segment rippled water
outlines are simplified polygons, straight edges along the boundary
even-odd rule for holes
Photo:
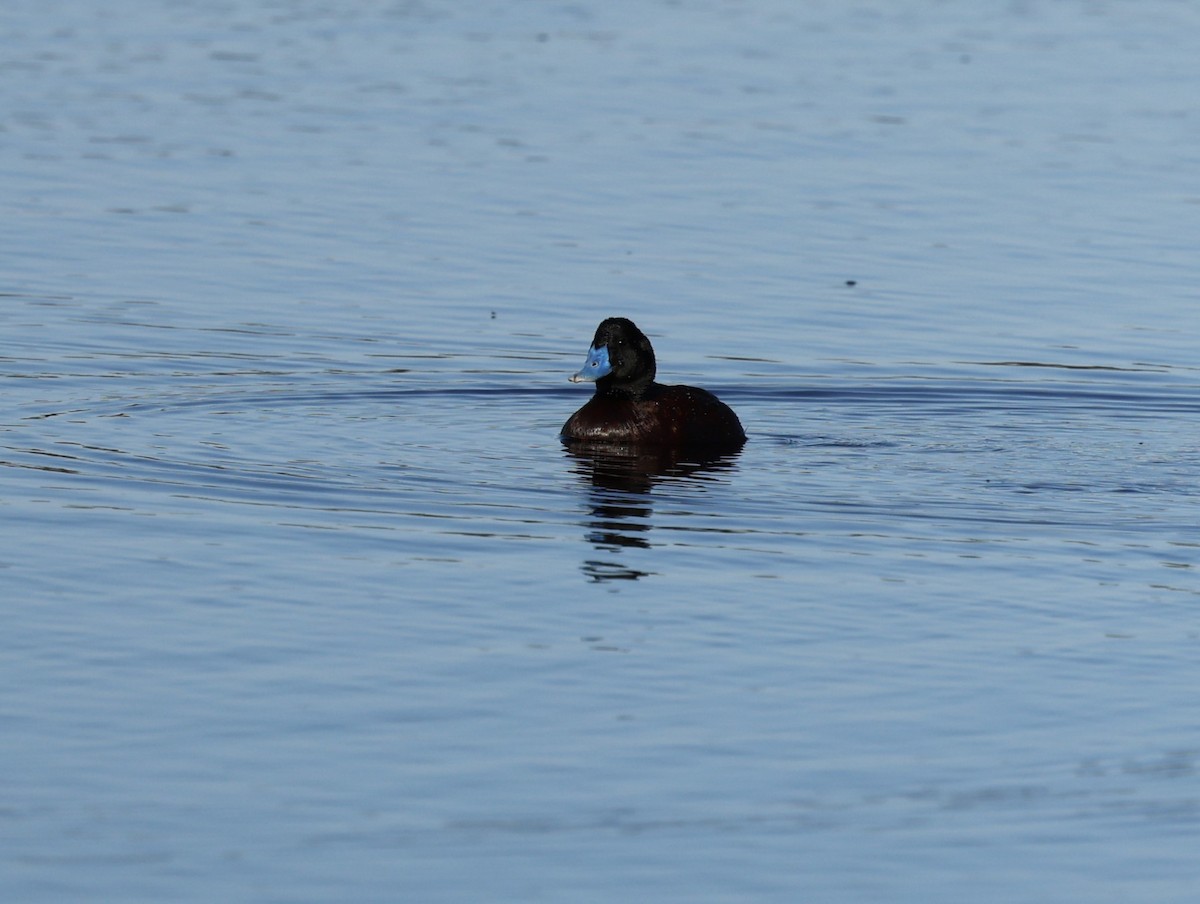
[[[986,4],[966,12],[936,4],[491,4],[312,4],[296,1],[15,8],[0,13],[8,96],[0,123],[0,381],[0,583],[5,629],[0,637],[0,888],[10,900],[1193,901],[1200,879],[1200,733],[1197,728],[1200,402],[1192,244],[1200,211],[1191,73],[1198,14],[1185,4]],[[708,463],[597,459],[563,450],[555,434],[588,391],[568,383],[601,316],[632,315],[654,340],[662,380],[706,385],[736,409],[751,438],[741,453]]]

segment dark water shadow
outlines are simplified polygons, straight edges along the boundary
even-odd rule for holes
[[[711,480],[735,468],[740,451],[722,454],[666,449],[641,449],[627,445],[603,443],[578,443],[564,446],[573,471],[589,488],[590,515],[584,540],[606,557],[585,559],[580,568],[592,581],[635,580],[655,573],[633,568],[620,560],[621,553],[630,549],[650,549],[649,535],[653,527],[653,490],[661,484]]]

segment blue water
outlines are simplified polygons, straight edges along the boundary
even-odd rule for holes
[[[1194,244],[1200,223],[1195,44],[1200,10],[1187,3],[629,3],[123,2],[7,5],[0,13],[0,614],[0,897],[7,901],[450,901],[1193,902],[1200,887],[1200,397]],[[706,385],[736,409],[751,437],[743,451],[706,467],[651,468],[569,455],[555,435],[588,390],[568,383],[602,317],[632,316],[655,341],[661,380]]]

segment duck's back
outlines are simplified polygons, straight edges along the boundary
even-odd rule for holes
[[[707,390],[683,385],[666,386],[654,383],[640,397],[596,395],[567,421],[562,430],[563,439],[569,441],[631,443],[679,448],[700,448],[717,451],[734,450],[741,447],[746,438],[742,425],[732,409]]]

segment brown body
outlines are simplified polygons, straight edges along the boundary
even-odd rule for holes
[[[562,438],[567,441],[586,441],[691,448],[736,449],[745,442],[745,434],[735,412],[708,391],[694,387],[653,384],[642,398],[595,396],[567,420],[562,430]]]

